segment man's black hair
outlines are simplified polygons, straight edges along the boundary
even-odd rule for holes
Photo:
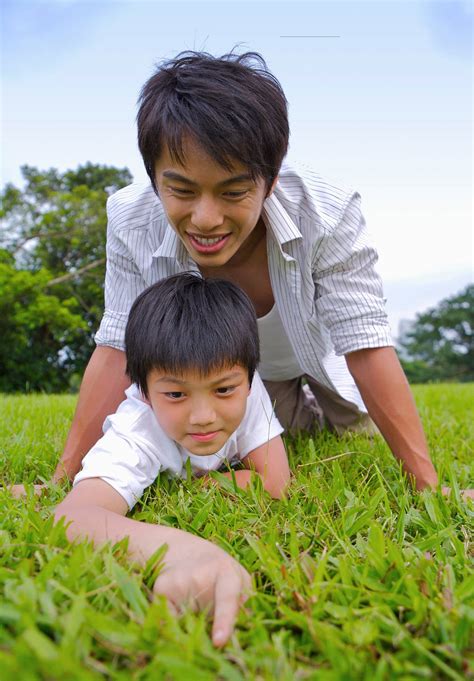
[[[248,296],[238,287],[230,282],[219,279],[205,279],[197,274],[183,273],[159,281],[140,294],[133,304],[129,316],[125,334],[127,372],[132,382],[137,383],[143,394],[148,398],[147,379],[150,370],[159,369],[176,376],[181,376],[188,371],[196,371],[204,377],[214,371],[237,365],[247,369],[250,385],[259,359],[259,346],[257,322],[255,310]]]
[[[269,71],[262,56],[252,51],[241,55],[230,53],[218,58],[206,53],[188,51],[178,54],[176,58],[159,64],[156,73],[144,84],[139,98],[138,125],[138,142],[147,172],[156,191],[154,166],[166,146],[172,159],[184,166],[183,138],[189,137],[197,142],[220,166],[231,171],[232,161],[238,161],[247,167],[252,179],[264,178],[268,191],[277,176],[288,147],[289,131],[287,101],[279,82]]]

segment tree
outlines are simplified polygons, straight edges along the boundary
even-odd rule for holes
[[[414,325],[401,341],[400,345],[406,358],[402,363],[409,379],[415,382],[423,382],[444,380],[467,381],[474,381],[474,285],[468,285],[463,291],[456,295],[441,301],[437,306],[417,315]]]
[[[64,390],[71,375],[82,372],[94,347],[93,336],[98,327],[103,311],[103,283],[105,274],[106,202],[109,195],[133,180],[128,168],[121,169],[88,163],[75,169],[61,173],[55,169],[42,171],[28,165],[21,168],[25,186],[20,189],[11,184],[6,185],[0,196],[2,225],[0,232],[0,247],[13,258],[9,264],[14,271],[39,275],[35,282],[44,298],[28,298],[30,306],[39,305],[44,312],[49,304],[54,338],[59,339],[60,315],[53,298],[77,319],[81,319],[80,333],[71,334],[68,325],[71,319],[63,317],[66,335],[63,339],[66,349],[60,355],[62,379],[61,384]],[[56,367],[52,342],[49,365]],[[53,385],[50,373],[46,370],[45,379],[48,386]],[[24,362],[29,363],[34,352],[24,355]],[[38,389],[47,389],[39,379],[35,384]],[[14,322],[21,325],[23,319],[17,315]],[[1,295],[6,284],[5,279],[2,284]],[[2,353],[0,361],[6,366]]]
[[[74,299],[59,300],[56,296],[47,294],[46,286],[51,276],[45,269],[35,272],[15,269],[12,257],[9,262],[7,255],[0,252],[0,391],[7,392],[30,390],[51,392],[64,390],[67,386],[71,368],[75,369],[74,344],[86,338],[87,326],[79,314],[75,313],[76,304]]]

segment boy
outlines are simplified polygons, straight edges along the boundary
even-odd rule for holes
[[[75,477],[73,489],[56,509],[55,516],[72,522],[67,531],[70,539],[87,536],[98,544],[108,540],[114,542],[128,536],[130,555],[143,564],[162,543],[168,544],[165,567],[154,586],[154,592],[166,594],[172,606],[191,599],[200,607],[215,602],[213,640],[216,645],[223,644],[230,634],[241,594],[248,585],[248,575],[239,565],[217,547],[178,530],[135,521],[123,517],[161,471],[176,476],[185,475],[187,461],[195,474],[202,475],[239,460],[245,468],[234,472],[237,484],[245,489],[252,475],[260,476],[264,487],[274,498],[282,497],[290,476],[286,454],[280,435],[282,428],[273,413],[269,398],[255,369],[259,360],[258,331],[253,305],[242,290],[227,281],[206,280],[195,274],[182,274],[162,280],[143,292],[132,306],[126,330],[127,372],[133,384],[116,413],[106,419],[103,436],[84,458],[82,471]]]

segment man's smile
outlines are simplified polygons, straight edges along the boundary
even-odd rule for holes
[[[187,235],[193,247],[200,253],[214,253],[220,251],[225,246],[230,236],[230,234],[213,237],[206,237],[191,233],[188,232]]]

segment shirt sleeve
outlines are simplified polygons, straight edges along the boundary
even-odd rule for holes
[[[313,256],[313,276],[316,287],[316,310],[328,329],[337,355],[342,355],[359,349],[389,346],[393,345],[383,294],[382,281],[375,268],[378,257],[377,251],[370,242],[366,230],[365,221],[360,208],[360,195],[354,192],[345,204],[340,220],[318,243],[317,251]]]
[[[125,500],[130,510],[142,495],[144,490],[155,480],[161,468],[161,464],[157,452],[147,440],[139,435],[140,427],[134,427],[124,414],[117,413],[106,419],[106,432],[83,459],[82,469],[76,476],[73,483],[73,487],[83,480],[93,478],[99,478],[105,481],[115,489]]]
[[[284,430],[277,418],[269,396],[258,373],[254,374],[250,394],[247,403],[246,413],[237,433],[237,443],[240,460],[244,458],[254,450],[264,444],[281,434]]]
[[[97,345],[109,346],[124,351],[124,343],[125,329],[130,309],[135,299],[146,287],[144,280],[135,263],[127,245],[121,235],[127,233],[122,225],[119,230],[118,224],[120,217],[120,207],[114,195],[107,200],[107,212],[108,220],[106,254],[107,259],[104,296],[105,310],[100,326],[95,336],[95,341]],[[129,238],[143,238],[143,230],[137,230]]]

